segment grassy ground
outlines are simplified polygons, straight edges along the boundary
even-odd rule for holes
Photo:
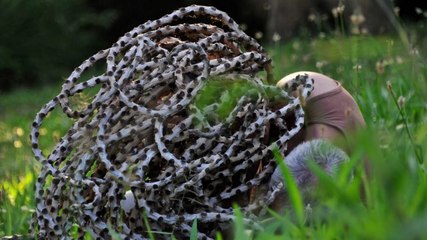
[[[329,36],[308,41],[307,39],[295,39],[284,44],[269,47],[268,50],[273,59],[276,80],[292,71],[305,70],[320,71],[340,81],[353,94],[359,104],[367,122],[368,128],[358,136],[350,163],[343,168],[337,178],[333,180],[319,172],[319,185],[315,194],[318,203],[309,205],[298,198],[299,193],[295,191],[293,200],[294,211],[264,221],[267,230],[254,235],[259,239],[281,239],[285,237],[301,239],[419,239],[426,238],[424,233],[427,226],[427,185],[424,159],[427,154],[426,80],[427,74],[426,49],[417,45],[409,46],[395,36],[372,37],[366,36]],[[0,96],[0,237],[5,235],[26,234],[34,202],[33,197],[33,184],[39,166],[33,157],[28,136],[32,120],[40,108],[60,91],[60,83],[55,86],[46,86],[40,89],[17,90]],[[53,145],[71,124],[58,112],[52,112],[39,134],[47,136],[41,144],[46,151]],[[363,169],[361,162],[362,156],[367,156],[371,161],[370,178]],[[238,236],[245,238],[246,231],[238,231]],[[348,180],[350,172],[354,173],[352,180]],[[243,229],[237,220],[238,229]],[[360,190],[363,184],[364,190]]]
[[[15,234],[26,234],[28,227],[29,229],[28,220],[32,213],[34,205],[33,192],[33,185],[39,166],[33,156],[29,137],[30,127],[35,115],[43,105],[55,95],[60,88],[60,83],[56,86],[48,86],[38,89],[21,89],[7,94],[1,95],[0,100],[0,168],[0,236]],[[42,135],[48,135],[47,140],[43,143],[46,148],[52,147],[55,143],[69,126],[65,117],[56,112],[52,114],[41,132]]]
[[[287,73],[303,69],[319,71],[338,79],[355,97],[367,122],[367,129],[358,136],[350,163],[343,168],[336,179],[332,179],[319,172],[320,183],[315,192],[317,202],[314,206],[298,198],[293,202],[294,210],[284,216],[277,216],[265,221],[268,230],[257,235],[257,239],[274,239],[274,233],[281,229],[280,240],[284,237],[300,239],[426,239],[425,230],[427,226],[427,189],[425,157],[427,153],[427,119],[426,114],[427,104],[425,96],[426,89],[427,65],[425,58],[425,50],[408,48],[400,39],[392,37],[368,37],[354,36],[319,39],[308,42],[296,40],[288,44],[272,48],[273,58],[276,65],[276,76],[282,76]],[[369,176],[364,172],[362,161],[364,155],[370,160],[371,168]],[[353,170],[354,178],[350,181],[349,175]],[[303,210],[298,213],[298,206],[304,206]]]

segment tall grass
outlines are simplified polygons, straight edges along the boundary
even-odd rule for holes
[[[289,73],[301,70],[308,70],[321,72],[341,81],[344,87],[352,93],[358,103],[367,122],[367,129],[357,135],[350,161],[343,166],[334,178],[325,174],[314,165],[310,167],[318,175],[319,183],[310,200],[302,197],[296,188],[291,195],[293,205],[283,213],[271,213],[271,217],[261,220],[265,231],[253,230],[252,238],[260,239],[427,239],[427,185],[426,172],[427,141],[426,92],[427,64],[425,58],[427,49],[414,44],[410,51],[398,36],[336,36],[332,35],[313,39],[296,38],[286,43],[269,47],[268,51],[273,59],[276,80]],[[34,208],[33,185],[39,166],[32,156],[30,144],[28,137],[32,120],[38,110],[60,90],[59,84],[39,89],[19,90],[0,96],[0,183],[0,236],[11,235],[27,235],[28,221]],[[46,141],[41,143],[46,152],[56,143],[69,126],[68,120],[58,112],[52,112],[42,127],[40,134],[48,136]],[[248,238],[246,227],[240,219],[242,213],[236,208],[237,223],[235,237]],[[370,171],[366,172],[363,163],[363,159],[369,159]],[[198,228],[196,221],[192,229]],[[237,89],[234,93],[241,94]]]
[[[411,49],[401,38],[394,36],[371,37],[358,35],[346,37],[329,37],[312,40],[296,39],[287,44],[270,48],[274,61],[276,78],[280,78],[290,72],[302,70],[318,71],[337,79],[353,94],[359,104],[367,122],[367,128],[358,134],[352,150],[351,160],[343,166],[335,177],[328,176],[316,165],[310,165],[311,170],[316,174],[319,180],[318,184],[309,197],[301,198],[298,189],[288,193],[292,204],[283,214],[272,213],[271,218],[265,219],[265,230],[254,234],[256,239],[427,239],[427,181],[425,156],[427,152],[427,104],[425,96],[426,89],[427,65],[424,57],[427,50],[411,43]],[[293,185],[286,168],[281,167],[287,185]],[[304,206],[303,223],[301,224],[301,206]],[[367,172],[365,162],[367,158],[369,167]]]

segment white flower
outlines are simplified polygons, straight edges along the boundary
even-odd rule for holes
[[[337,18],[338,16],[338,12],[337,8],[333,8],[331,11],[333,16],[335,17],[333,18]]]
[[[263,37],[263,33],[261,31],[257,31],[255,34],[255,38],[257,39],[261,39]]]
[[[400,12],[400,8],[398,7],[394,7],[394,9],[393,9],[396,16],[399,16]]]
[[[326,64],[327,66],[327,62],[325,61],[319,61],[317,62],[316,63],[316,68],[320,69],[324,67]]]
[[[272,37],[272,40],[275,42],[277,42],[281,40],[281,36],[277,33],[274,33]]]
[[[354,13],[356,14],[352,14],[350,17],[351,22],[355,25],[359,25],[366,21],[365,16],[360,13]]]
[[[316,21],[316,15],[312,13],[310,15],[309,13],[308,19],[309,21],[314,22]]]
[[[357,63],[354,67],[353,65],[353,69],[357,72],[358,72],[362,69],[362,65],[358,64]]]
[[[398,104],[400,108],[403,108],[404,104],[405,106],[406,98],[405,97],[401,96],[398,98]]]
[[[419,54],[419,50],[417,48],[413,48],[410,52],[410,55],[414,56],[418,56]]]

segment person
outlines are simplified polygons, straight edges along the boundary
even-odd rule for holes
[[[305,124],[299,132],[288,141],[288,150],[284,153],[285,157],[284,161],[294,178],[301,192],[306,193],[310,191],[316,184],[316,176],[310,172],[307,161],[312,160],[322,168],[324,169],[327,174],[333,175],[340,164],[348,160],[348,155],[351,151],[352,135],[359,129],[364,128],[366,124],[362,114],[356,102],[349,92],[337,81],[320,73],[303,71],[290,74],[278,81],[276,85],[281,88],[285,88],[286,84],[299,75],[305,75],[314,80],[314,88],[312,92],[306,99],[302,99],[303,105],[305,112]],[[283,180],[280,169],[276,168],[269,183],[269,188],[280,190],[276,196],[270,204],[271,208],[279,212],[288,205],[286,193],[286,184]],[[343,150],[332,143],[335,143],[344,149]],[[295,91],[294,95],[299,94]]]
[[[310,192],[315,188],[317,181],[316,175],[310,171],[308,161],[312,161],[323,169],[325,173],[332,176],[335,175],[340,164],[344,162],[348,161],[349,157],[344,151],[327,140],[323,139],[313,139],[302,143],[297,146],[288,154],[284,160],[284,162],[292,175],[293,175],[296,184],[305,198],[310,198]],[[288,188],[286,182],[283,180],[282,173],[279,168],[276,168],[272,176],[268,187],[272,190],[278,190],[276,195],[270,205],[272,209],[279,211],[288,206],[290,204],[287,193]]]
[[[305,75],[314,80],[314,87],[312,93],[305,99],[303,99],[303,106],[305,113],[305,124],[301,130],[288,142],[288,153],[302,142],[314,139],[325,139],[334,142],[344,142],[344,147],[347,153],[352,152],[349,147],[352,134],[359,129],[364,128],[366,124],[358,105],[350,93],[337,81],[320,73],[307,71],[302,71],[287,75],[277,82],[278,87],[283,88],[290,81],[299,75]]]

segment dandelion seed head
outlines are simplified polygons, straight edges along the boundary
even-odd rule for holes
[[[362,27],[360,31],[362,35],[368,35],[369,34],[369,30],[367,28],[363,27],[363,29]]]
[[[398,125],[397,124],[395,128],[396,130],[400,130],[404,129],[404,124],[399,124]]]
[[[258,30],[255,34],[255,38],[258,39],[264,38],[263,37],[263,32],[259,31]]]
[[[39,129],[39,133],[41,136],[45,136],[47,134],[48,130],[45,128],[41,128]]]
[[[410,54],[410,55],[415,56],[419,56],[419,49],[415,47],[411,49]]]
[[[387,144],[381,144],[378,146],[382,149],[388,149],[391,147]]]
[[[393,8],[394,14],[397,16],[401,15],[400,14],[400,8],[396,6],[396,7]]]
[[[334,18],[338,18],[339,13],[338,15],[338,9],[337,8],[333,8],[331,11]]]
[[[361,64],[357,64],[353,66],[353,70],[357,71],[355,72],[360,72],[362,68],[362,65]]]
[[[343,66],[339,66],[336,68],[336,72],[339,73],[343,73],[344,71],[344,67]]]
[[[281,38],[280,34],[276,33],[274,33],[272,37],[273,42],[278,42],[282,39]]]
[[[399,96],[398,100],[398,104],[400,108],[403,108],[405,106],[406,98],[402,96]]]
[[[306,53],[308,54],[304,54],[302,57],[302,61],[305,63],[307,63],[311,60],[312,56],[310,53]]]
[[[337,10],[338,14],[342,14],[343,13],[345,9],[345,4],[344,6],[343,2],[340,2],[337,8]]]
[[[378,61],[376,63],[375,69],[376,67],[376,72],[379,74],[383,74],[384,72],[384,61],[382,60]]]
[[[355,13],[350,16],[350,19],[352,23],[353,24],[358,26],[362,24],[366,20],[364,15],[359,12],[357,13]]]
[[[386,82],[386,86],[388,90],[392,90],[392,85],[390,81],[389,80]]]
[[[21,148],[22,146],[22,142],[19,140],[15,140],[13,144],[15,148]]]
[[[296,62],[298,59],[299,58],[298,55],[293,53],[292,55],[291,53],[291,60],[292,62]]]
[[[20,137],[24,135],[24,130],[22,128],[18,127],[14,129],[17,136],[21,136]]]
[[[352,26],[351,29],[351,33],[355,35],[359,35],[361,32],[359,27],[357,26]]]
[[[317,18],[315,14],[314,13],[310,13],[308,16],[308,20],[311,22],[315,22]]]
[[[292,48],[297,51],[300,50],[301,46],[301,44],[297,41],[296,41],[292,43]]]
[[[331,11],[334,17],[335,18],[336,18],[340,15],[342,15],[345,9],[345,5],[340,1],[337,7],[333,8]]]
[[[317,67],[315,68],[321,69],[328,64],[328,62],[323,60],[321,61],[317,61],[315,66]]]

